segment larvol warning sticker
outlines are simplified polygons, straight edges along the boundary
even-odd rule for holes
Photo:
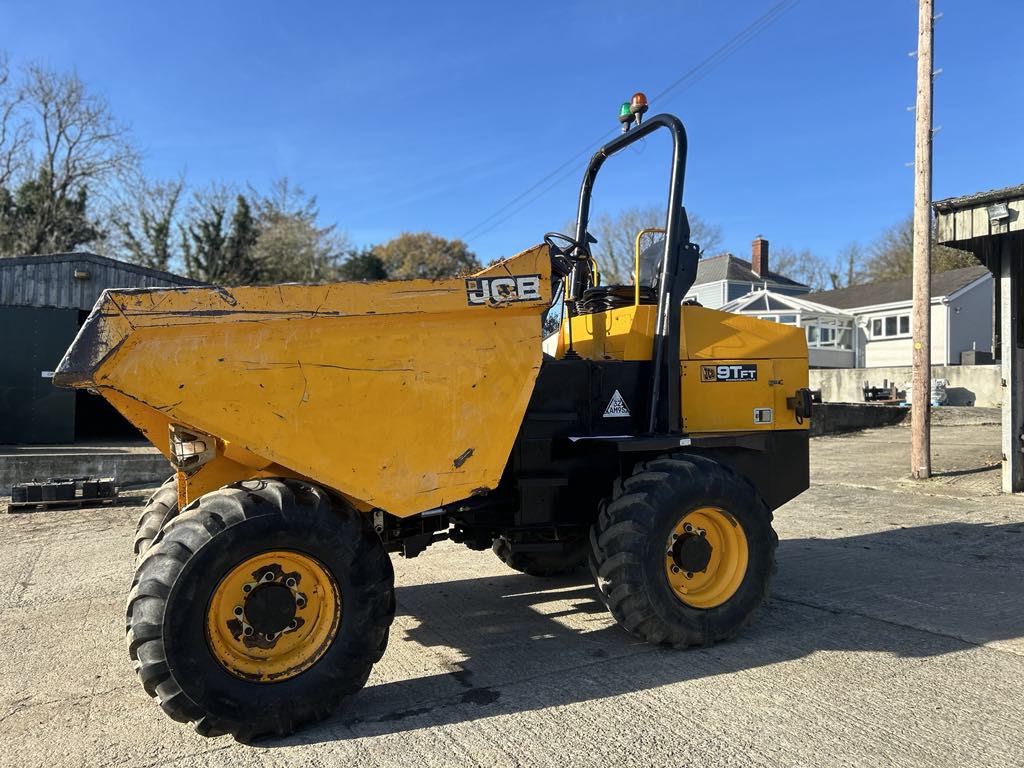
[[[623,398],[618,390],[615,391],[606,408],[603,415],[604,418],[621,417],[629,417],[631,414]]]
[[[757,381],[757,364],[730,364],[728,365],[701,365],[701,382],[720,382]]]
[[[541,275],[522,275],[492,278],[466,278],[467,301],[469,305],[502,304],[512,302],[535,301],[540,299]]]

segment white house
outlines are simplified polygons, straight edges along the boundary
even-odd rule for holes
[[[757,289],[767,288],[782,295],[797,295],[809,293],[809,287],[785,276],[769,270],[769,242],[759,236],[752,242],[752,260],[747,261],[728,253],[701,259],[698,263],[696,278],[684,300],[695,301],[707,308],[718,309],[728,303]]]
[[[993,277],[985,266],[977,266],[933,273],[931,281],[931,337],[933,365],[959,364],[962,352],[973,350],[991,351],[993,336]],[[912,355],[911,326],[912,283],[910,277],[856,286],[807,295],[808,300],[847,311],[856,318],[861,355],[860,367],[873,367],[910,365]]]
[[[787,296],[769,288],[756,290],[720,308],[804,327],[807,334],[811,367],[873,367],[902,366],[911,364],[911,320],[912,286],[910,277],[799,296]],[[993,278],[987,267],[975,266],[932,274],[931,322],[932,365],[960,364],[961,352],[973,350],[990,352],[993,338]]]

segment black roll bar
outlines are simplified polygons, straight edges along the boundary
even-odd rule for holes
[[[680,362],[679,357],[680,303],[695,280],[699,251],[689,241],[690,231],[687,217],[682,203],[687,147],[686,129],[677,117],[664,113],[653,116],[640,125],[608,142],[593,155],[583,178],[580,191],[576,233],[576,243],[586,244],[592,193],[597,174],[607,158],[659,129],[669,129],[673,139],[673,155],[668,200],[668,215],[664,250],[658,284],[657,318],[652,349],[653,375],[648,424],[649,432],[653,434],[677,434],[681,432],[680,400]],[[591,272],[589,266],[577,263],[568,281],[567,303],[578,299],[586,288]]]

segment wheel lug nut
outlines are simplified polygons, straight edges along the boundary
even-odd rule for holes
[[[263,577],[263,581],[267,582],[272,581],[274,580],[274,576],[272,572],[267,572]]]
[[[678,574],[681,570],[678,566],[674,565],[670,568],[673,574]]]
[[[252,586],[250,584],[247,584],[243,585],[242,589],[244,593],[248,593],[252,590]]]
[[[289,624],[288,628],[292,630],[296,629],[298,625],[298,624],[297,620],[293,619]]]
[[[246,626],[243,630],[243,634],[246,636],[250,636],[252,635],[254,631],[252,627],[250,626]]]
[[[296,582],[294,578],[288,578],[286,582],[286,586],[290,588],[294,588],[296,586]]]
[[[687,579],[692,579],[693,577],[693,573],[691,572],[687,572],[684,574]]]
[[[244,611],[242,607],[240,606],[236,606],[233,611],[234,615],[237,616],[241,617],[243,615]]]

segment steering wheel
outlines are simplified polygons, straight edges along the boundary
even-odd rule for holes
[[[589,259],[590,255],[587,249],[582,247],[576,239],[559,232],[549,232],[544,235],[543,241],[549,246],[552,264],[552,271],[562,277],[566,277],[573,269],[573,262]]]
[[[581,248],[579,242],[570,236],[557,232],[549,232],[544,235],[543,241],[558,255],[563,255],[572,258],[574,253],[586,253],[586,249]],[[559,241],[569,246],[568,248],[558,245],[555,241]],[[577,255],[575,258],[586,258]]]

